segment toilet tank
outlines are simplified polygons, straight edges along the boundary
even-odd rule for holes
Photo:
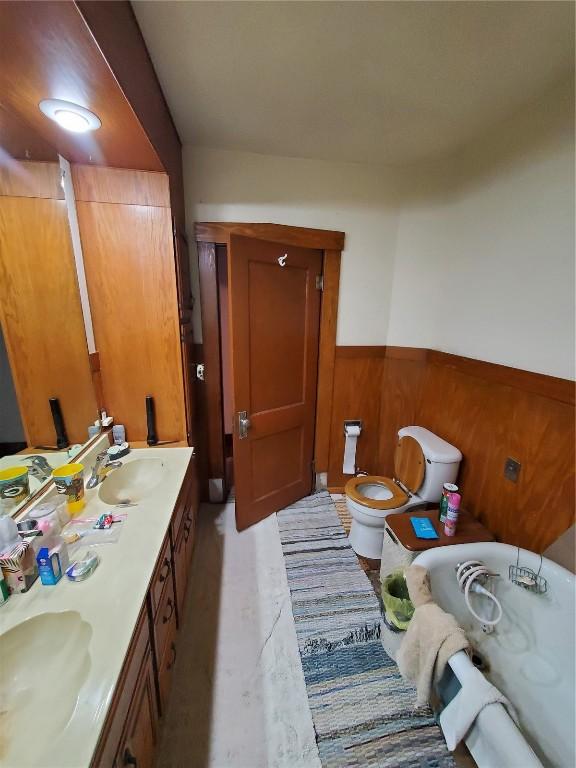
[[[423,501],[434,503],[439,502],[441,496],[444,483],[454,483],[457,477],[462,456],[458,449],[425,428],[417,426],[410,426],[400,429],[398,433],[399,437],[410,436],[418,442],[422,450],[425,460],[425,471],[423,483],[416,493]]]

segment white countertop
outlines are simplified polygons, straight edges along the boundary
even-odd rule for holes
[[[134,450],[122,460],[123,464],[139,459],[159,458],[164,463],[166,474],[158,486],[137,506],[118,511],[103,503],[98,496],[101,485],[86,491],[87,506],[78,517],[97,516],[103,512],[115,511],[127,514],[119,541],[96,547],[101,561],[93,575],[83,582],[73,583],[64,576],[56,586],[43,586],[39,579],[27,593],[14,595],[0,608],[0,635],[26,620],[46,612],[77,611],[93,630],[89,643],[90,664],[87,678],[81,687],[74,711],[61,733],[52,739],[38,762],[23,763],[21,756],[10,756],[10,737],[7,732],[2,735],[5,749],[0,758],[1,768],[21,768],[25,765],[36,765],[40,768],[75,768],[89,766],[103,726],[157,559],[192,453],[191,448],[145,448]],[[41,724],[28,721],[27,726],[33,741],[35,732],[40,736]],[[53,706],[58,707],[59,691],[54,689]]]

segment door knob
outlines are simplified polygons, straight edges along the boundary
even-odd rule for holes
[[[251,425],[251,423],[246,411],[240,411],[238,414],[238,433],[239,439],[243,439],[247,437],[248,431]]]

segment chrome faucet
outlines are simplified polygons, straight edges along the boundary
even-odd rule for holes
[[[51,476],[52,472],[52,468],[45,457],[41,455],[30,455],[20,459],[24,462],[29,462],[28,467],[29,474],[37,479],[41,482],[43,482]]]
[[[103,481],[109,471],[114,468],[122,466],[122,461],[111,461],[107,451],[103,451],[97,455],[95,463],[91,471],[91,475],[85,486],[89,489],[96,487],[99,483]]]

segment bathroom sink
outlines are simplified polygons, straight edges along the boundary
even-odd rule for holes
[[[74,711],[80,690],[88,675],[90,666],[89,643],[93,631],[77,611],[66,611],[59,613],[45,613],[20,623],[0,636],[0,765],[42,765],[42,756],[64,729]]]
[[[103,480],[99,493],[100,499],[107,504],[114,505],[136,503],[145,499],[160,483],[164,477],[166,470],[163,460],[157,458],[135,459],[112,472]]]

